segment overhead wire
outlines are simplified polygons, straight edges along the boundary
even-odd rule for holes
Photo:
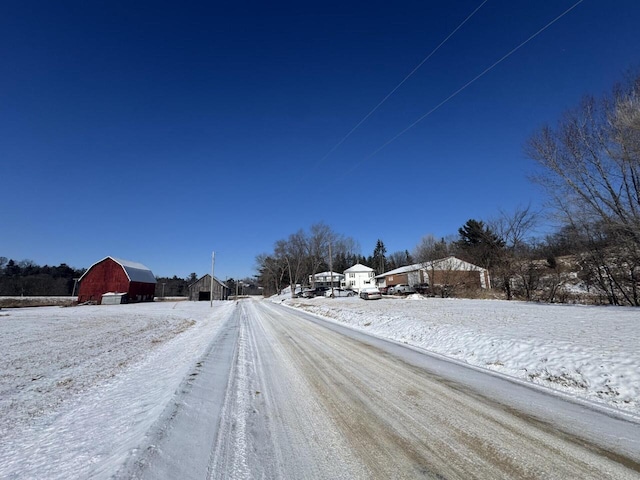
[[[352,171],[363,162],[370,159],[386,147],[426,118],[463,91],[494,68],[547,29],[566,15],[585,0],[580,0],[556,17],[540,29],[480,73],[430,110],[386,142],[373,152],[363,159],[355,164],[348,172]]]
[[[408,74],[370,111],[333,147],[319,160],[318,164],[322,163],[325,160],[341,145],[374,113],[407,81],[410,77],[414,75],[416,71],[436,53],[452,36],[480,10],[488,0],[483,0],[481,4],[474,10],[443,40],[423,59],[414,67],[412,71]]]

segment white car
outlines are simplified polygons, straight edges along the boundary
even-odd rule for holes
[[[365,288],[361,289],[359,294],[360,298],[367,300],[380,299],[382,298],[380,291],[377,287],[367,287],[369,288]]]
[[[407,284],[399,284],[389,287],[387,291],[387,294],[392,295],[397,295],[395,294],[404,295],[416,293],[416,291],[414,288]]]
[[[338,288],[333,288],[333,290],[330,289],[325,292],[325,297],[333,298],[338,297],[351,297],[356,295],[355,291]]]

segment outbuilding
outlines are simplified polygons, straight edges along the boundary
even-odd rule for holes
[[[229,287],[214,276],[212,283],[210,274],[206,274],[189,286],[189,298],[193,301],[211,301],[211,297],[212,285],[213,287],[213,300],[227,300],[229,295]]]
[[[155,291],[156,279],[150,269],[139,263],[108,256],[92,265],[79,279],[78,303],[93,302],[101,305],[103,296],[107,293],[123,294],[121,298],[122,303],[153,301]]]
[[[486,289],[491,287],[489,272],[485,269],[450,255],[445,258],[402,267],[389,271],[375,277],[377,288],[384,289],[401,284],[407,284],[413,287],[421,286],[438,287],[444,287],[461,286]]]

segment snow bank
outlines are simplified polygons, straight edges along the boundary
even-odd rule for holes
[[[437,299],[413,295],[403,299],[391,298],[368,302],[357,298],[325,299],[273,299],[374,334],[418,347],[475,365],[557,389],[572,395],[599,402],[640,415],[640,310],[632,308],[537,304],[489,300]]]

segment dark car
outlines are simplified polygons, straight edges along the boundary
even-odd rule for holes
[[[329,287],[315,287],[317,288],[312,288],[304,290],[303,291],[301,296],[305,298],[312,298],[316,296],[324,296],[325,292],[330,289],[327,288]]]

